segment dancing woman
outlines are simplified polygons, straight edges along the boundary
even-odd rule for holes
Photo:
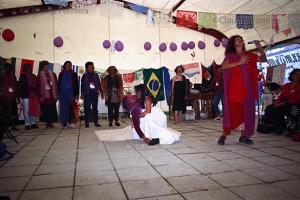
[[[134,126],[133,135],[134,139],[138,139],[141,138],[146,144],[152,145],[157,143],[164,144],[172,144],[180,140],[180,133],[173,130],[167,128],[167,117],[160,108],[156,106],[157,102],[156,100],[147,89],[143,83],[135,87],[135,91],[137,98],[135,105],[131,111],[133,128]],[[149,142],[149,138],[151,139]]]
[[[133,139],[142,140],[148,145],[163,144],[172,144],[180,140],[180,133],[174,130],[167,128],[167,118],[161,109],[156,106],[157,101],[146,88],[144,84],[139,84],[141,85],[135,86],[135,91],[136,95],[135,98],[124,97],[122,101],[123,107],[130,112],[130,114],[132,117],[132,126],[129,126],[122,129],[106,130],[101,132],[95,131],[101,141],[121,141]]]
[[[226,137],[234,130],[238,128],[240,125],[244,124],[244,129],[239,140],[240,143],[251,145],[254,142],[249,138],[254,134],[255,116],[255,103],[258,99],[257,62],[267,62],[266,56],[260,43],[256,41],[255,45],[260,52],[261,56],[245,51],[245,44],[243,38],[238,35],[230,37],[225,53],[225,58],[222,64],[223,73],[224,95],[224,104],[223,127],[223,132],[218,141],[218,145],[224,145]]]

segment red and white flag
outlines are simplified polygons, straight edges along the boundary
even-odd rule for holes
[[[197,12],[191,11],[189,11],[177,10],[177,14],[176,25],[178,26],[192,28],[197,28]]]

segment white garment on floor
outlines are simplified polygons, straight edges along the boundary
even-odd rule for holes
[[[159,138],[161,144],[172,144],[180,140],[181,133],[167,127],[167,118],[161,109],[156,106],[151,108],[151,113],[146,114],[144,118],[140,118],[140,127],[146,137],[151,138],[149,139],[155,138]],[[140,140],[140,138],[132,126],[127,126],[126,128],[120,129],[107,130],[95,131],[95,133],[101,141],[121,141],[133,139],[136,139]]]

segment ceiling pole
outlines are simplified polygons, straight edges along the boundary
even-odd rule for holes
[[[172,12],[169,14],[171,14],[179,8],[186,0],[181,0],[175,5],[174,5],[170,12]]]

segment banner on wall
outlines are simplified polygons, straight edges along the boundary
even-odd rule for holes
[[[202,78],[201,71],[199,65],[199,63],[197,62],[195,63],[191,63],[182,65],[184,69],[184,73],[183,74],[187,76],[191,82],[191,83],[195,84],[195,83],[199,84],[202,83]]]
[[[155,97],[157,101],[161,101],[165,99],[164,90],[163,71],[163,69],[161,68],[159,69],[143,69],[144,84],[145,84],[151,94]]]

